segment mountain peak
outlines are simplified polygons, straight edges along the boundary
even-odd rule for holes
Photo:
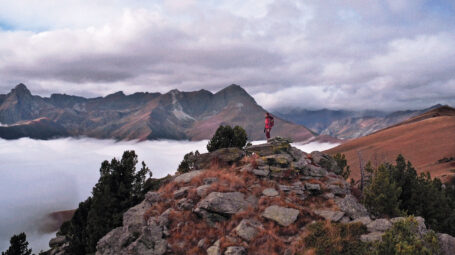
[[[31,95],[31,93],[29,89],[22,83],[21,83],[17,85],[16,85],[14,89],[11,90],[11,94],[15,94],[20,96],[25,95]]]
[[[236,84],[232,84],[217,92],[215,95],[222,96],[225,98],[232,98],[230,99],[237,98],[247,98],[255,102],[254,98],[249,95],[247,91],[240,86]]]

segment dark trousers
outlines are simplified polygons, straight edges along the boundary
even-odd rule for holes
[[[270,139],[270,133],[271,129],[270,128],[266,128],[265,131],[267,140],[268,139]]]

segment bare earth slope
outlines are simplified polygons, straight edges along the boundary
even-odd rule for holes
[[[449,171],[455,168],[455,161],[439,163],[438,160],[455,156],[455,109],[444,106],[412,118],[400,124],[382,130],[367,136],[351,140],[341,145],[326,151],[329,154],[344,153],[352,170],[351,178],[358,179],[360,176],[359,152],[363,160],[364,164],[370,160],[374,166],[383,162],[393,162],[400,152],[407,160],[411,161],[419,172],[424,172],[428,171],[434,176],[442,176],[451,172]]]

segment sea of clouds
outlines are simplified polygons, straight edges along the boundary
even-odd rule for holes
[[[77,208],[78,204],[89,196],[94,185],[98,181],[101,162],[115,157],[120,158],[125,150],[135,150],[139,157],[139,162],[144,161],[153,173],[153,177],[159,178],[174,173],[184,155],[190,151],[206,152],[207,141],[173,141],[165,140],[138,142],[134,141],[126,142],[117,142],[113,140],[79,139],[70,138],[53,140],[35,140],[27,138],[22,138],[17,140],[0,140],[0,251],[6,250],[9,245],[9,238],[14,234],[25,232],[34,252],[47,248],[48,241],[56,234],[43,234],[38,231],[40,220],[50,212]],[[295,143],[295,146],[307,152],[315,150],[325,150],[337,144],[318,143],[302,144]]]

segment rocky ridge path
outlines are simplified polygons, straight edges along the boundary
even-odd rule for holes
[[[157,192],[149,192],[143,202],[129,209],[123,216],[123,225],[111,231],[98,242],[96,255],[135,254],[161,255],[166,254],[207,254],[211,255],[232,254],[297,254],[304,249],[302,239],[307,230],[306,225],[315,221],[322,220],[344,223],[359,222],[367,227],[368,233],[360,237],[363,242],[379,241],[385,231],[402,218],[386,219],[372,219],[367,211],[351,193],[349,184],[339,175],[341,170],[333,158],[320,152],[305,153],[291,146],[289,140],[275,137],[264,144],[250,146],[243,150],[233,148],[223,149],[210,153],[202,154],[195,164],[198,170],[175,176],[174,180],[160,188]],[[455,238],[445,234],[439,234],[442,251],[448,254],[455,249]],[[53,243],[55,252],[50,254],[64,254],[65,243],[61,236],[59,244]],[[427,231],[423,218],[417,217],[420,233]]]

